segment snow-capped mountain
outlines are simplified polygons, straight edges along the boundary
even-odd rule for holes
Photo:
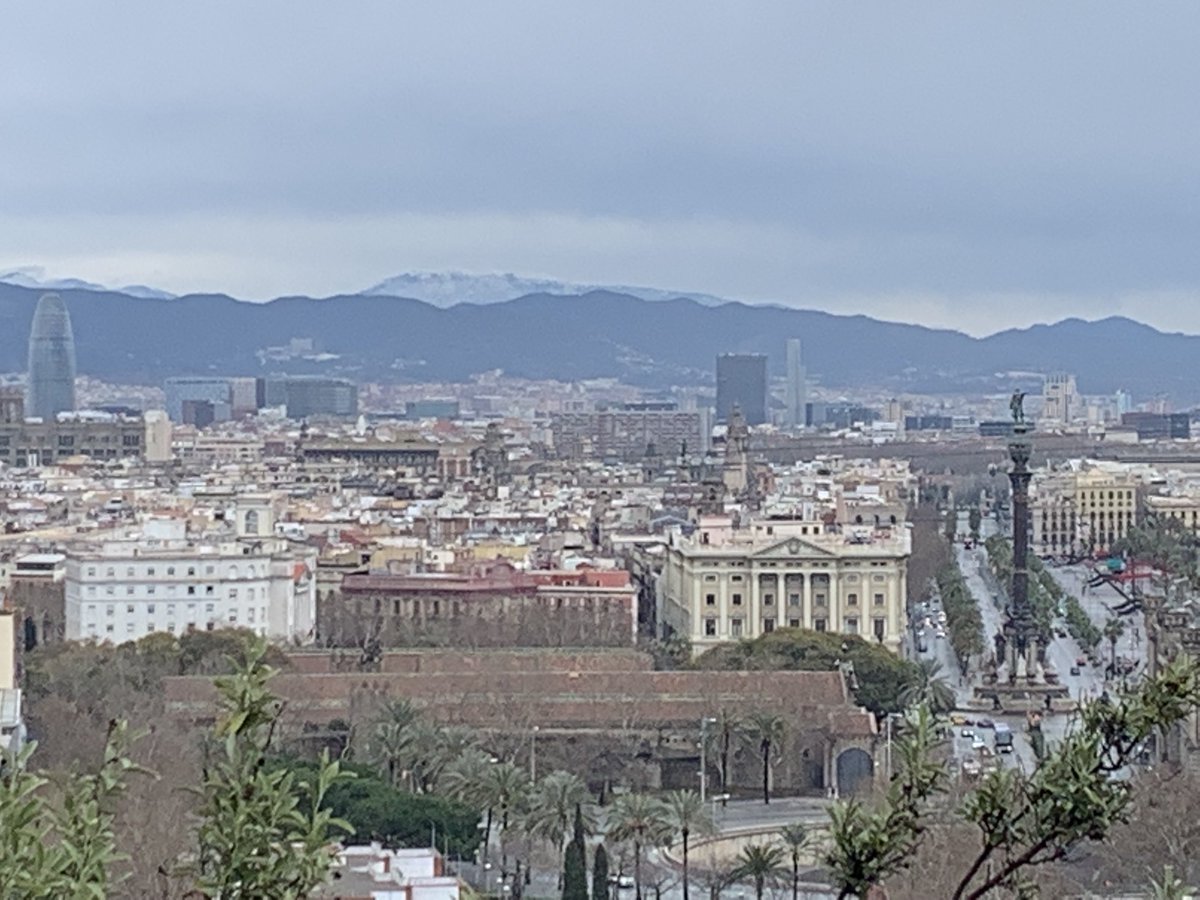
[[[42,267],[28,266],[0,273],[0,282],[33,289],[56,290],[84,290],[104,292],[113,291],[136,297],[147,299],[174,299],[176,295],[143,285],[133,285],[114,288],[74,278],[65,278],[59,279],[48,277],[46,272]]]
[[[705,305],[719,305],[729,301],[711,295],[626,285],[581,284],[546,278],[530,278],[507,273],[478,274],[450,271],[446,272],[415,272],[398,274],[360,292],[364,295],[393,296],[420,300],[442,308],[462,303],[488,304],[501,302],[536,293],[580,295],[599,290],[621,293],[652,301],[686,298]]]

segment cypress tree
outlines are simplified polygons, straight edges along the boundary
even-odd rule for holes
[[[574,836],[566,848],[564,860],[562,900],[589,900],[587,878],[586,849],[581,809],[577,804],[575,815]]]
[[[608,883],[609,879],[608,862],[607,854],[603,844],[597,846],[594,856],[592,884],[592,900],[609,900],[610,893]]]

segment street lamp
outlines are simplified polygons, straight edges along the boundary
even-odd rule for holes
[[[703,805],[706,796],[707,778],[707,761],[706,752],[707,742],[706,738],[707,734],[707,726],[710,724],[715,724],[717,720],[711,717],[703,717],[700,721],[700,770],[699,774],[700,796],[700,800]]]
[[[530,773],[531,783],[536,783],[536,761],[537,737],[540,727],[536,725],[532,727],[531,742]]]

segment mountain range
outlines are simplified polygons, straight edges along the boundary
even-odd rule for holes
[[[683,298],[655,301],[605,290],[572,297],[538,293],[486,305],[462,303],[444,309],[419,300],[366,294],[322,298],[285,297],[262,303],[243,302],[224,295],[188,295],[174,298],[140,297],[120,292],[68,287],[60,289],[72,317],[80,373],[112,381],[154,384],[171,375],[326,372],[365,381],[456,381],[497,368],[513,376],[570,380],[611,377],[650,387],[713,382],[714,358],[721,352],[766,353],[772,373],[783,374],[785,339],[801,338],[809,372],[825,386],[848,391],[869,386],[898,393],[1000,391],[1035,381],[1027,374],[1060,371],[1076,373],[1081,392],[1099,394],[1124,389],[1143,399],[1162,394],[1185,406],[1200,402],[1195,366],[1200,359],[1200,337],[1165,333],[1122,317],[1090,322],[1074,319],[976,338],[958,332],[806,310],[727,303],[714,306]],[[32,312],[43,289],[0,283],[0,371],[23,371]],[[316,358],[280,359],[261,352],[295,338],[314,338],[323,353]]]

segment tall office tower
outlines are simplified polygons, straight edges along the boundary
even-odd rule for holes
[[[58,412],[75,410],[76,354],[70,318],[64,302],[58,294],[50,293],[42,296],[38,301],[33,319],[28,350],[28,374],[26,416],[53,422]]]
[[[806,423],[806,413],[807,397],[806,386],[807,372],[802,362],[801,341],[793,338],[786,341],[786,424],[793,427],[803,427]]]
[[[1079,411],[1080,404],[1074,375],[1062,373],[1055,373],[1044,378],[1043,389],[1043,406],[1041,416],[1046,422],[1070,423],[1076,416]]]
[[[716,365],[717,383],[717,422],[728,423],[734,404],[739,406],[746,423],[751,426],[767,423],[767,356],[759,354],[723,354],[718,356]]]

